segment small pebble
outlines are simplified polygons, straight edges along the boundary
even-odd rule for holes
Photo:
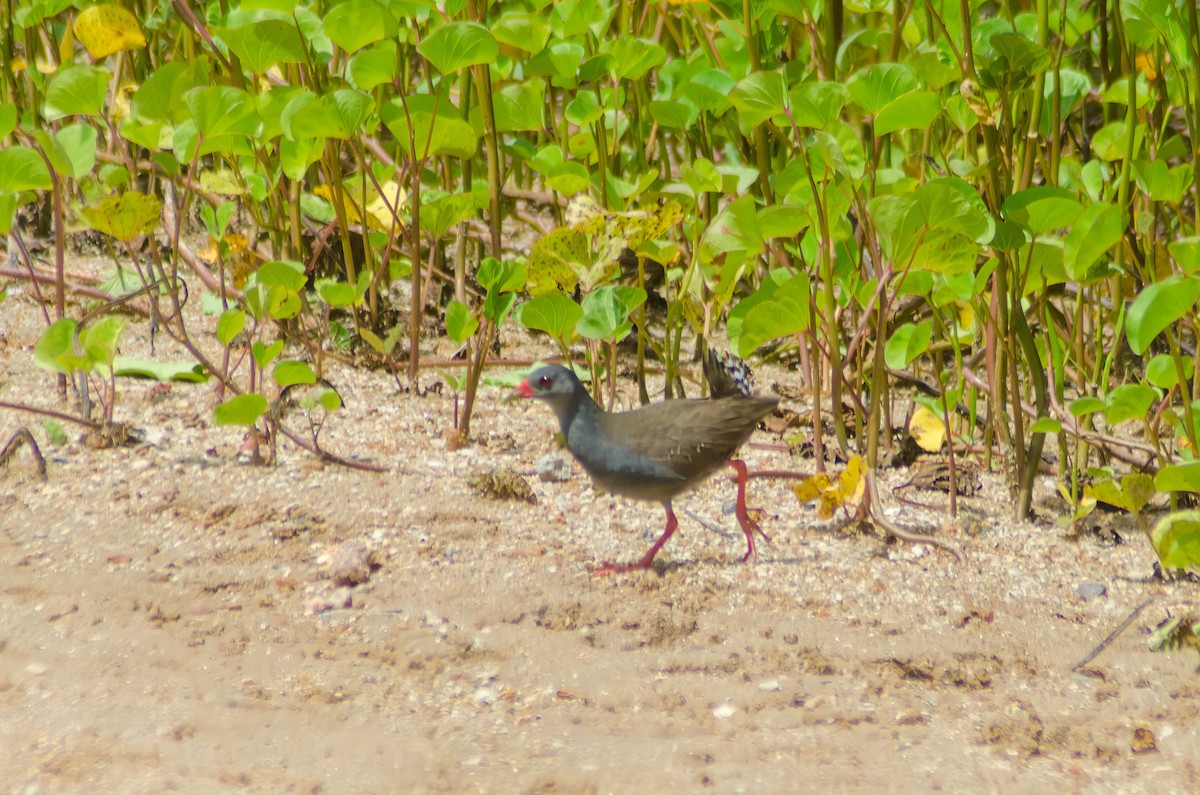
[[[334,585],[357,585],[367,581],[370,577],[372,566],[375,562],[375,556],[373,552],[364,542],[356,540],[341,544],[333,553],[330,559],[330,575]]]
[[[761,692],[778,692],[781,688],[780,683],[778,679],[769,679],[759,683],[758,688]]]
[[[547,482],[561,482],[569,480],[572,476],[573,471],[571,463],[565,456],[557,454],[548,454],[538,459],[535,465],[535,470],[540,480]]]
[[[1106,596],[1107,592],[1106,586],[1099,583],[1084,583],[1076,587],[1074,594],[1084,600]]]
[[[732,717],[737,713],[737,709],[732,703],[726,702],[714,708],[712,715],[718,719],[727,719]]]

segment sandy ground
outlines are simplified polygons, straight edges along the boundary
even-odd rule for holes
[[[1194,607],[1195,586],[1149,581],[1153,552],[1133,528],[1121,527],[1126,545],[1067,539],[1051,522],[1060,507],[1045,497],[1038,525],[1015,525],[1003,479],[985,474],[982,495],[964,500],[958,523],[897,503],[895,521],[954,540],[970,556],[966,565],[926,545],[894,544],[816,519],[782,481],[754,480],[751,501],[764,507],[772,545],[745,566],[728,481],[717,478],[677,502],[682,527],[651,571],[593,580],[588,571],[602,560],[635,560],[662,528],[659,506],[596,495],[578,468],[566,483],[531,481],[538,503],[487,500],[470,490],[468,477],[504,466],[527,473],[554,447],[554,418],[541,404],[501,405],[502,389],[483,390],[472,446],[452,453],[443,440],[454,413],[449,395],[402,395],[383,373],[336,368],[331,373],[347,404],[321,436],[326,449],[390,468],[378,475],[325,464],[285,442],[275,468],[238,464],[241,431],[212,425],[213,386],[121,381],[118,417],[145,430],[149,444],[97,451],[78,442],[52,448],[34,415],[0,411],[4,441],[21,425],[33,429],[49,460],[49,478],[41,481],[26,450],[0,472],[0,788],[8,792],[801,792],[1194,792],[1200,789],[1200,689],[1194,652],[1151,653],[1146,636],[1168,614]],[[0,307],[0,399],[72,411],[56,400],[53,377],[31,365],[41,313],[19,284]],[[375,563],[367,581],[339,591],[330,580],[364,547]],[[1146,598],[1152,603],[1082,674],[1071,669]],[[813,469],[783,452],[750,449],[751,467]],[[146,350],[135,329],[122,342],[126,353]],[[795,380],[789,373],[767,370],[758,382]],[[945,503],[945,494],[917,492],[922,502]]]

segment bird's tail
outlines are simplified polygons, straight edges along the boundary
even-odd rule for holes
[[[710,397],[714,399],[733,396],[752,396],[754,391],[754,382],[752,373],[746,362],[735,355],[710,348],[704,360],[703,367],[704,373],[709,385]]]

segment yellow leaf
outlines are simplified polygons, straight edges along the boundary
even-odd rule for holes
[[[244,234],[232,233],[224,236],[223,241],[228,249],[221,263],[232,275],[234,285],[238,290],[243,287],[250,273],[255,270],[259,260],[257,253],[250,249],[248,239]],[[196,254],[198,258],[210,265],[216,265],[221,255],[216,242],[209,238],[208,244]]]
[[[861,456],[853,456],[848,463],[839,480],[840,493],[845,503],[857,503],[862,497],[865,491],[866,481],[864,475],[864,465]]]
[[[578,194],[570,200],[564,214],[564,219],[567,225],[574,228],[594,218],[602,217],[602,212],[597,203],[586,194]]]
[[[368,190],[374,194],[368,202],[366,209],[367,216],[375,223],[369,223],[372,228],[384,230],[390,229],[401,209],[407,202],[407,192],[403,187],[399,188],[393,179],[379,184],[380,190],[376,192],[373,182]]]
[[[1152,81],[1156,79],[1158,73],[1156,65],[1152,56],[1148,52],[1143,52],[1138,54],[1135,61],[1136,67],[1142,70],[1145,74],[1148,80]]]
[[[59,62],[63,64],[71,64],[74,60],[73,56],[74,44],[76,39],[73,25],[68,24],[64,31],[63,37],[58,46],[58,54]],[[47,73],[44,69],[40,69],[43,73]],[[46,55],[50,54],[47,51]]]
[[[137,91],[139,87],[137,84],[125,84],[116,92],[110,109],[109,118],[113,125],[117,126],[129,116],[131,107],[131,98]]]
[[[205,169],[199,173],[199,185],[206,192],[224,196],[242,196],[247,192],[232,169],[227,168]]]
[[[347,224],[362,224],[364,215],[355,199],[350,192],[344,190],[342,194],[346,215]],[[313,193],[325,199],[333,204],[333,191],[329,185],[324,184],[314,187]],[[368,228],[385,232],[389,227],[384,225],[375,215],[368,213],[365,217]]]
[[[85,207],[80,211],[93,228],[123,241],[131,240],[139,235],[148,233],[158,225],[161,214],[161,202],[158,198],[135,191],[130,191],[118,196],[108,196],[92,206]]]
[[[818,517],[824,519],[830,518],[838,508],[859,503],[865,492],[866,481],[864,465],[861,456],[854,456],[849,461],[845,469],[837,477],[836,482],[829,473],[819,473],[802,481],[794,488],[794,492],[802,503],[818,500]]]
[[[810,502],[821,494],[829,489],[830,485],[830,479],[828,473],[824,472],[820,472],[812,476],[803,480],[799,484],[794,487],[794,492],[798,498],[802,503]]]
[[[123,7],[115,4],[106,4],[91,7],[82,12],[75,22],[74,27],[75,35],[94,59],[101,59],[118,51],[140,49],[146,47],[146,40],[140,29],[139,23],[132,13]]]
[[[923,405],[918,405],[909,424],[909,432],[920,448],[929,452],[936,452],[942,447],[946,436],[946,429],[943,420]]]

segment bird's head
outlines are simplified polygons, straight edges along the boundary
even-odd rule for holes
[[[578,378],[568,369],[560,365],[550,365],[536,369],[516,387],[511,397],[516,398],[535,398],[545,400],[553,400],[567,398],[576,394],[579,383]]]

